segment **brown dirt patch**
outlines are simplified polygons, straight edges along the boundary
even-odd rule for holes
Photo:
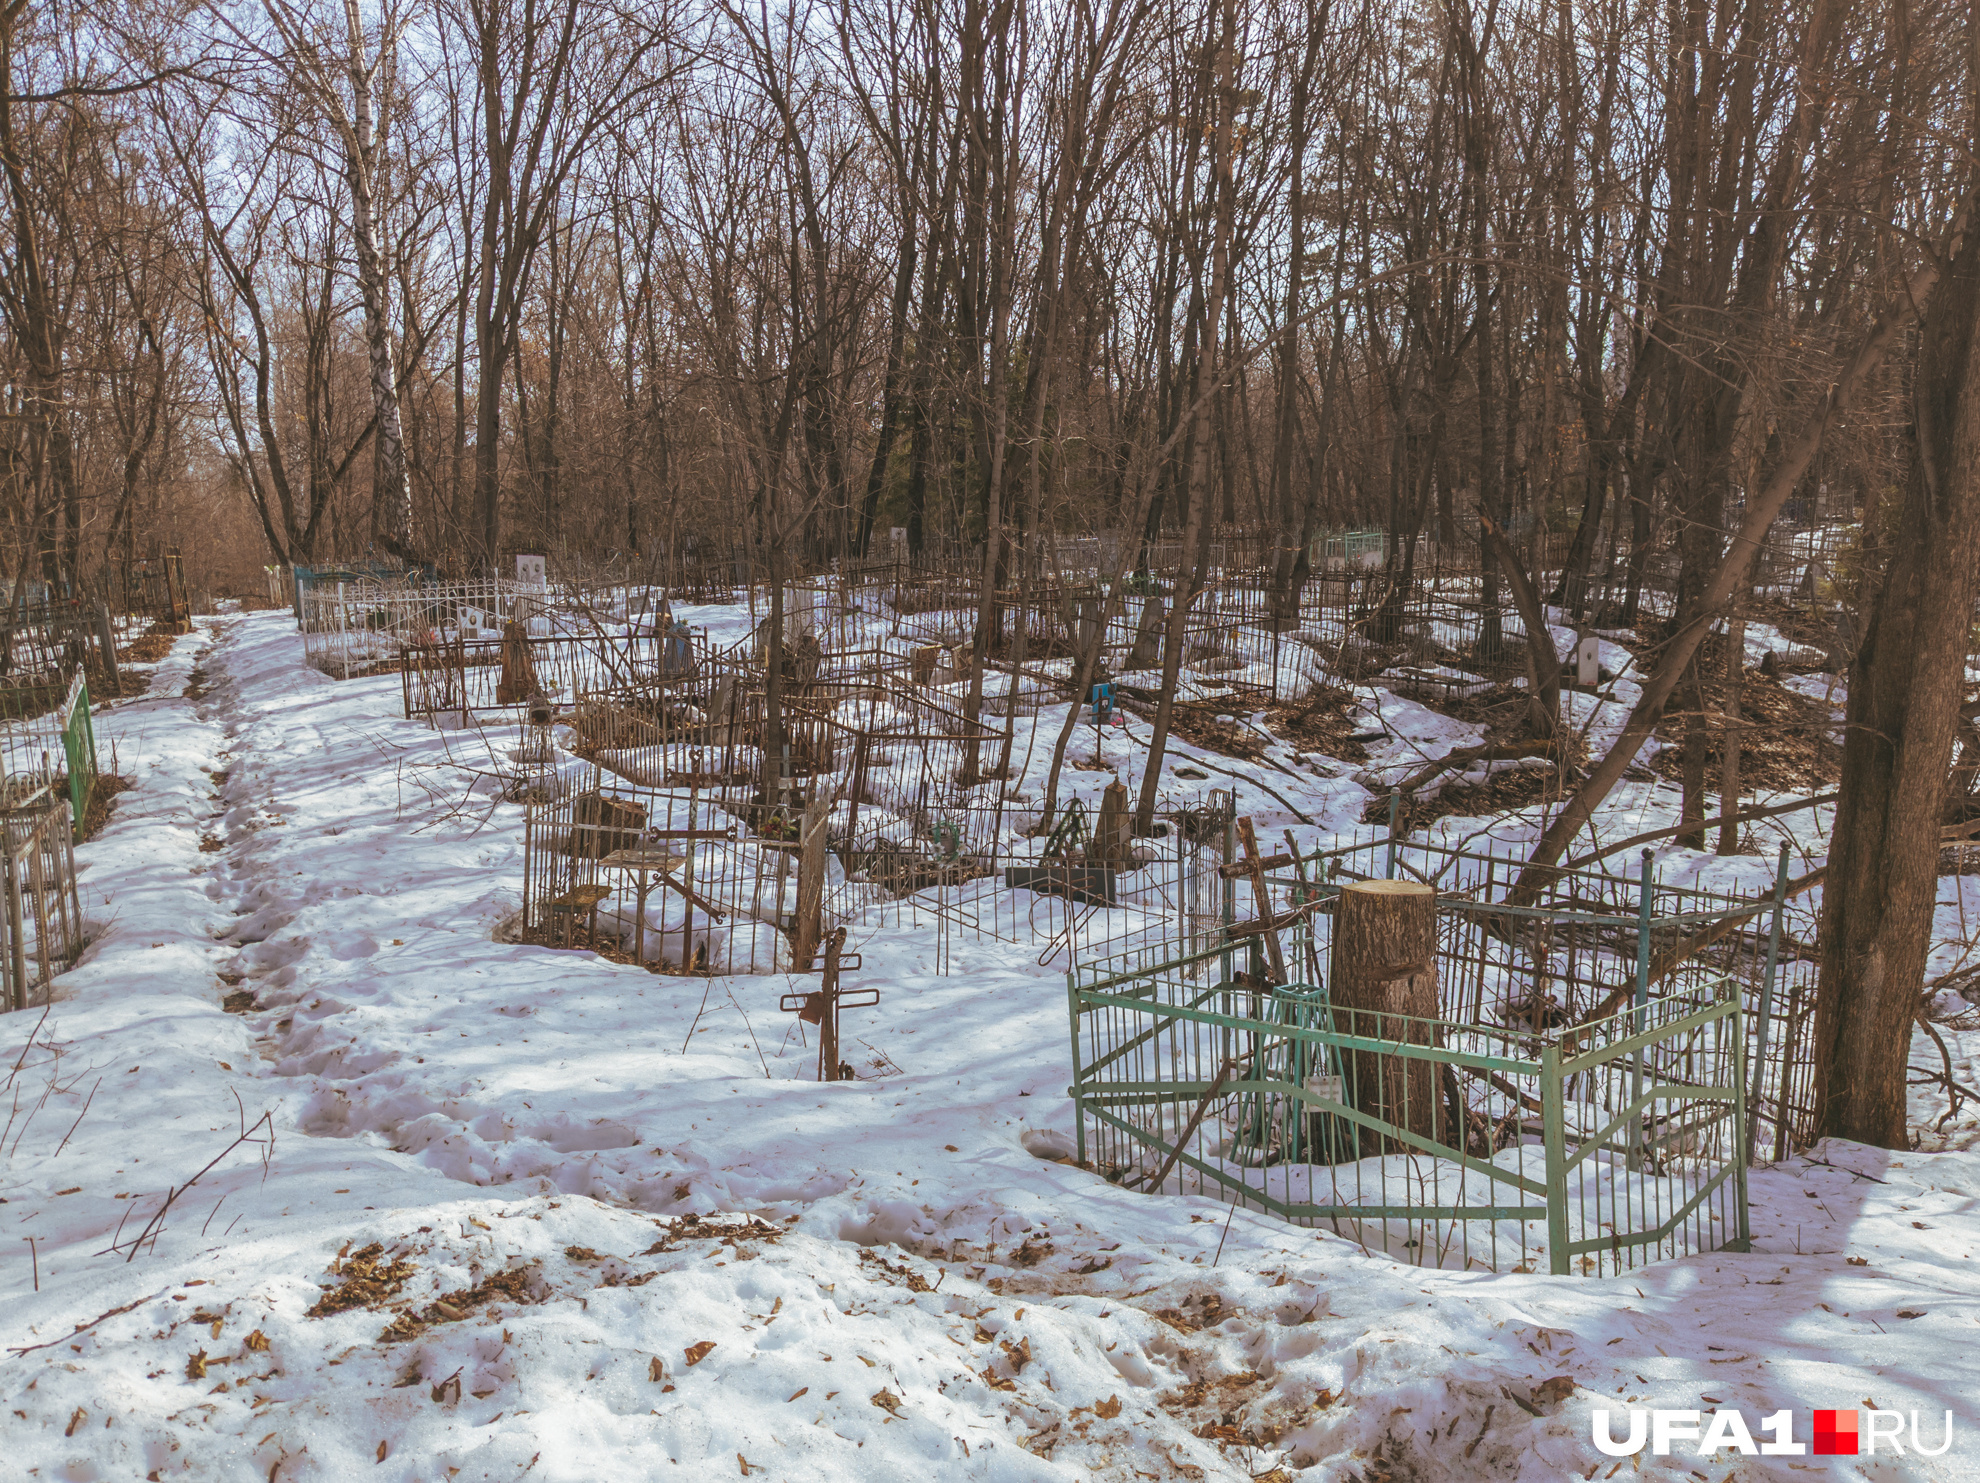
[[[145,632],[119,645],[118,656],[120,663],[143,664],[155,664],[167,657],[181,635],[154,622]]]
[[[1775,600],[1751,598],[1742,606],[1747,618],[1775,626],[1790,642],[1826,653],[1836,639],[1835,618],[1829,613],[1817,614],[1805,607],[1797,607]]]
[[[611,963],[640,968],[655,975],[670,976],[709,977],[703,945],[697,943],[693,965],[688,971],[659,959],[640,959],[633,955],[630,943],[615,940],[608,929],[601,926],[595,943],[590,940],[583,923],[576,928],[575,941],[563,940],[552,942],[547,926],[537,925],[521,931],[515,939],[525,944],[556,950],[590,952]],[[658,929],[649,929],[648,937],[658,937]]]
[[[112,813],[116,797],[135,788],[135,782],[115,774],[99,773],[82,823],[81,838],[87,840],[95,837],[107,823]]]
[[[1832,710],[1820,701],[1788,689],[1778,680],[1749,667],[1745,672],[1740,697],[1741,750],[1740,779],[1742,796],[1760,791],[1815,792],[1831,787],[1840,779],[1842,748],[1828,734],[1837,725]],[[1722,680],[1707,680],[1703,687],[1704,713],[1712,753],[1707,765],[1707,788],[1717,787],[1726,721],[1723,710],[1727,688]],[[1673,712],[1658,727],[1657,738],[1665,748],[1650,765],[1652,771],[1667,779],[1682,780],[1681,744],[1688,718],[1685,712]],[[1719,669],[1715,654],[1705,661],[1708,676]]]
[[[1367,759],[1366,747],[1357,737],[1364,729],[1354,719],[1360,702],[1352,692],[1325,685],[1303,702],[1269,705],[1263,722],[1269,731],[1303,751],[1312,752],[1343,762],[1360,762]]]
[[[1439,691],[1432,687],[1410,687],[1405,690],[1407,697],[1431,710],[1458,720],[1488,727],[1495,739],[1525,726],[1527,714],[1527,693],[1524,687],[1501,682],[1488,689],[1461,696]]]
[[[1254,702],[1234,696],[1230,702],[1201,703],[1178,703],[1172,708],[1170,734],[1208,751],[1245,761],[1256,761],[1263,757],[1268,744],[1256,731],[1242,724],[1233,725],[1218,722],[1218,715],[1246,716],[1257,708]],[[1142,700],[1136,693],[1118,700],[1121,708],[1152,724],[1157,709],[1155,700]],[[1154,691],[1141,692],[1153,696]]]

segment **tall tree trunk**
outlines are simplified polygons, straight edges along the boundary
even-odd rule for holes
[[[382,37],[376,71],[382,74],[384,97],[374,98],[373,67],[367,64],[365,39],[356,0],[345,0],[349,45],[348,74],[352,92],[350,132],[346,140],[345,174],[352,201],[352,231],[369,364],[371,398],[377,424],[372,529],[378,543],[401,560],[418,560],[413,534],[412,499],[392,350],[388,267],[379,244],[376,192],[382,148],[382,119],[389,116],[394,40],[389,31]]]
[[[1841,787],[1825,885],[1815,1047],[1816,1133],[1892,1148],[1908,1147],[1906,1066],[1930,943],[1937,888],[1939,828],[1963,694],[1965,666],[1980,571],[1980,232],[1963,244],[1923,324],[1914,388],[1912,462],[1892,540],[1851,669]]]
[[[856,561],[868,556],[872,533],[902,415],[901,372],[907,320],[911,301],[916,254],[915,219],[910,216],[900,244],[894,292],[890,307],[889,341],[883,381],[882,416],[849,556]]]
[[[1744,521],[1692,610],[1678,612],[1676,627],[1643,682],[1642,693],[1616,740],[1577,792],[1548,825],[1521,872],[1509,899],[1529,904],[1553,875],[1552,868],[1620,779],[1654,729],[1683,674],[1716,620],[1750,583],[1757,553],[1782,506],[1811,464],[1832,421],[1844,411],[1878,367],[1903,326],[1930,302],[1941,270],[1930,261],[1900,287],[1795,437],[1761,491],[1748,502]]]
[[[1324,0],[1309,10],[1306,43],[1292,85],[1290,129],[1287,147],[1292,160],[1287,205],[1287,274],[1275,360],[1275,436],[1270,477],[1271,501],[1270,524],[1275,535],[1269,604],[1273,626],[1281,631],[1297,627],[1305,567],[1305,544],[1313,501],[1299,499],[1294,490],[1295,454],[1299,423],[1301,288],[1305,274],[1306,198],[1306,154],[1311,134],[1309,99],[1329,7]]]
[[[1741,702],[1744,667],[1745,621],[1736,614],[1729,622],[1726,667],[1726,700],[1723,710],[1723,736],[1721,758],[1721,830],[1716,852],[1722,857],[1738,854],[1739,826],[1735,821],[1741,789],[1740,772],[1742,731]]]
[[[1216,51],[1216,151],[1213,166],[1214,228],[1211,275],[1206,299],[1191,412],[1195,425],[1187,531],[1169,619],[1161,690],[1135,814],[1136,834],[1151,833],[1168,730],[1172,719],[1189,609],[1202,584],[1208,555],[1212,491],[1210,487],[1211,430],[1208,425],[1221,369],[1218,336],[1230,271],[1232,219],[1235,205],[1231,166],[1235,78],[1234,15],[1231,0],[1225,0],[1223,32]]]

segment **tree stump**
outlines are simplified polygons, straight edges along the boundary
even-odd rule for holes
[[[531,693],[541,689],[534,672],[529,642],[529,632],[526,624],[512,620],[505,624],[501,644],[501,671],[496,694],[498,705],[521,704]]]
[[[1333,933],[1331,999],[1335,1029],[1358,1037],[1427,1045],[1435,1043],[1430,1021],[1438,1015],[1435,891],[1428,884],[1394,879],[1352,882],[1340,893]],[[1436,1062],[1358,1050],[1343,1055],[1344,1100],[1356,1110],[1433,1141],[1442,1142]],[[1361,1129],[1358,1143],[1362,1155],[1406,1151],[1411,1145]]]
[[[1088,862],[1123,869],[1131,860],[1132,820],[1127,787],[1117,780],[1104,788],[1098,825],[1093,834],[1087,853]]]
[[[795,921],[792,937],[792,961],[795,972],[808,972],[823,937],[822,902],[825,880],[828,839],[827,826],[835,795],[830,785],[820,785],[802,817]]]

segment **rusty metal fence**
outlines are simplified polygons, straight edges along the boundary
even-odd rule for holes
[[[4,829],[4,910],[6,929],[4,955],[8,1008],[19,1011],[46,1001],[52,979],[74,963],[83,946],[83,927],[76,885],[72,817],[69,803],[51,788],[45,788],[0,810],[0,829]]]

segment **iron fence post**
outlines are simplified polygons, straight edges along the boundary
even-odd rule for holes
[[[1734,1193],[1736,1204],[1734,1250],[1750,1251],[1750,1219],[1748,1189],[1748,1160],[1746,1153],[1751,1143],[1751,1122],[1747,1106],[1746,1045],[1744,1017],[1740,1002],[1737,984],[1728,982],[1722,986],[1722,992],[1729,998],[1732,1007],[1729,1017],[1733,1061],[1735,1154]]]
[[[1564,1118],[1564,1081],[1561,1069],[1561,1052],[1557,1046],[1547,1046],[1542,1049],[1541,1091],[1550,1272],[1554,1275],[1571,1275],[1566,1180],[1566,1157]]]
[[[1780,845],[1768,946],[1757,1009],[1755,1029],[1755,1055],[1750,1109],[1746,1111],[1741,1157],[1743,1165],[1751,1162],[1760,1100],[1764,1094],[1773,993],[1783,926],[1790,850],[1790,843],[1784,839]]]
[[[1190,868],[1191,852],[1181,816],[1179,814],[1173,825],[1177,851],[1179,919],[1178,923],[1177,956],[1186,956],[1191,949],[1190,914],[1192,902],[1193,882]]]
[[[1388,800],[1388,829],[1385,878],[1394,879],[1396,870],[1397,838],[1400,793],[1399,788],[1392,788]]]
[[[1075,1116],[1076,1161],[1084,1166],[1087,1158],[1081,1079],[1079,994],[1077,984],[1077,967],[1070,965],[1066,976],[1068,993],[1071,1049],[1072,1081],[1068,1089]]]
[[[1630,1033],[1641,1034],[1646,1027],[1649,984],[1651,924],[1653,909],[1653,888],[1651,874],[1652,851],[1647,847],[1641,852],[1639,873],[1638,936]],[[1629,1130],[1626,1160],[1626,1167],[1633,1172],[1640,1169],[1642,1160],[1639,1122]],[[1632,1102],[1643,1094],[1643,1051],[1640,1046],[1632,1053]]]
[[[1226,947],[1221,959],[1222,982],[1228,984],[1232,977],[1232,955],[1230,951],[1230,927],[1234,925],[1236,884],[1234,878],[1224,878],[1220,870],[1218,877],[1221,884],[1220,918],[1221,928],[1219,935]],[[1234,860],[1237,852],[1235,804],[1235,789],[1223,790],[1225,800],[1222,860],[1227,864]]]
[[[28,1009],[26,951],[26,916],[19,871],[20,863],[14,832],[11,825],[5,829],[5,870],[10,933],[9,967],[13,981],[13,995],[16,1010]]]

